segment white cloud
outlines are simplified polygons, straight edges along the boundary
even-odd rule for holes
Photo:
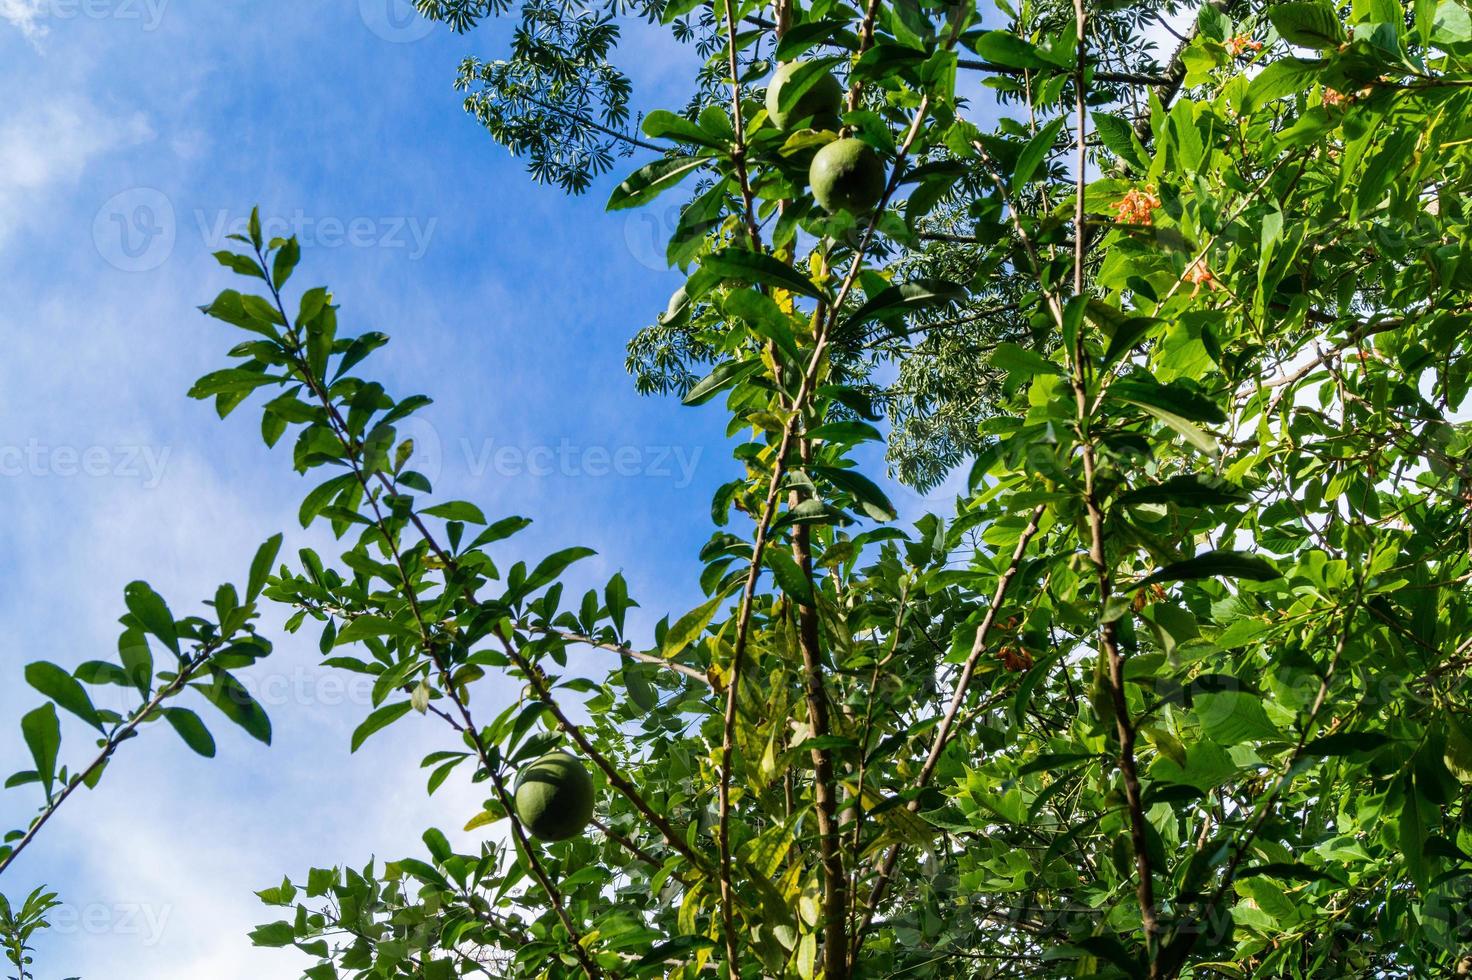
[[[0,194],[17,191],[33,191],[57,182],[75,180],[92,159],[117,148],[136,145],[152,140],[155,134],[146,116],[137,112],[120,117],[81,98],[63,97],[55,101],[34,105],[0,125]],[[19,0],[0,0],[0,4],[15,3]]]
[[[33,41],[47,34],[47,28],[40,22],[44,15],[44,0],[0,0],[0,18],[16,26],[24,36]]]
[[[149,142],[157,136],[147,116],[139,112],[121,114],[103,109],[83,96],[64,95],[28,107],[0,123],[0,211],[8,219],[0,224],[0,249],[21,224],[36,221],[49,205],[48,190],[75,185],[91,162],[116,150]],[[27,25],[16,5],[25,0],[0,0],[0,14],[15,23]]]

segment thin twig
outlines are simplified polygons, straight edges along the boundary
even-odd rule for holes
[[[916,789],[924,789],[930,782],[952,734],[957,718],[967,696],[977,668],[988,647],[991,632],[995,625],[1012,580],[1020,568],[1028,546],[1038,531],[1046,508],[1039,505],[1019,539],[1008,566],[999,579],[989,606],[977,631],[971,652],[964,666],[947,710],[939,726],[926,761],[916,782]],[[864,917],[853,936],[854,960],[885,896],[902,848],[901,842],[895,842],[887,852],[870,895]],[[921,803],[918,797],[909,803],[910,812],[917,812]]]

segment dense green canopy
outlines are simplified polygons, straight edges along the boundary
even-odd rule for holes
[[[610,9],[528,3],[511,60],[463,66],[470,108],[541,177],[580,191],[626,147],[644,161],[611,195],[614,210],[687,195],[668,256],[688,281],[631,355],[645,385],[729,416],[735,456],[700,560],[706,603],[671,613],[651,644],[628,645],[626,584],[568,597],[559,579],[585,548],[532,560],[516,550],[521,518],[488,519],[474,503],[437,501],[394,426],[426,402],[391,395],[368,373],[383,335],[340,332],[329,292],[296,288],[297,245],[253,239],[222,262],[249,277],[205,308],[230,330],[233,362],[194,389],[226,415],[263,389],[266,442],[293,440],[295,466],[328,474],[302,505],[302,520],[330,522],[347,549],[337,562],[309,552],[273,573],[263,593],[318,630],[329,665],[375,676],[379,708],[357,729],[354,748],[391,724],[444,724],[446,748],[424,760],[431,792],[452,777],[485,787],[485,849],[459,855],[432,829],[423,855],[356,869],[318,869],[261,895],[282,910],[253,940],[306,953],[306,976],[884,977],[1424,977],[1452,975],[1472,952],[1472,722],[1465,685],[1472,659],[1472,431],[1468,419],[1472,175],[1472,16],[1460,0],[1249,5],[976,8],[911,0],[678,3],[637,9],[709,57],[685,105],[647,112],[638,137],[624,131],[630,87],[611,62],[618,31]],[[531,841],[512,805],[517,769],[560,748],[594,773],[597,810],[589,832],[559,844]],[[770,123],[763,86],[778,61],[822,63],[846,84],[843,131],[781,131]],[[886,162],[887,184],[873,215],[819,209],[806,183],[813,153],[839,135],[862,140]],[[953,508],[904,523],[864,461],[886,437],[898,470],[920,485],[970,472]],[[156,645],[213,636],[203,625],[183,634],[149,597],[133,595],[130,632]],[[502,8],[449,1],[419,6],[460,31]],[[486,674],[515,676],[524,694],[510,705],[475,697]],[[56,756],[39,720],[27,729],[50,800]],[[61,707],[76,710],[78,685],[38,675]],[[82,682],[119,682],[97,667]]]

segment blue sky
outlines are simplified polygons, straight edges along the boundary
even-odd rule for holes
[[[331,284],[350,330],[382,329],[396,338],[374,364],[393,392],[436,397],[416,435],[442,491],[477,500],[489,514],[534,517],[514,553],[531,560],[573,543],[598,549],[579,582],[602,581],[621,568],[645,608],[640,627],[696,604],[696,551],[709,533],[709,492],[732,472],[720,413],[637,396],[623,371],[624,342],[662,307],[679,279],[658,267],[660,212],[605,215],[608,180],[580,200],[530,183],[521,166],[465,116],[450,83],[464,54],[500,55],[505,29],[493,26],[467,38],[420,31],[386,0],[172,0],[0,0],[0,218],[0,550],[0,664],[7,680],[0,690],[0,765],[29,768],[15,720],[40,700],[20,682],[24,663],[46,658],[70,667],[113,651],[124,584],[146,578],[182,613],[226,579],[239,581],[258,542],[285,529],[289,547],[331,544],[299,530],[293,515],[307,485],[291,472],[287,451],[267,452],[246,409],[224,424],[184,394],[196,377],[219,366],[234,337],[194,309],[232,281],[208,255],[257,202],[268,221],[288,222],[307,243],[297,285]],[[250,949],[244,933],[269,916],[250,894],[308,866],[415,854],[424,827],[459,828],[478,808],[478,793],[455,781],[427,800],[417,759],[447,739],[428,724],[402,726],[351,757],[347,737],[369,707],[316,666],[315,638],[286,638],[252,679],[277,726],[269,751],[215,723],[220,757],[197,760],[162,729],[125,747],[99,791],[75,800],[2,883],[12,896],[44,880],[68,902],[38,961],[40,980],[70,976],[228,979],[299,976],[299,956]],[[624,48],[644,108],[675,92],[689,56],[661,37],[635,31]],[[5,826],[23,825],[35,797],[23,789],[0,795]],[[91,744],[71,728],[63,756],[75,761]]]

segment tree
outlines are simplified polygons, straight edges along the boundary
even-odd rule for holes
[[[705,603],[662,622],[649,647],[628,634],[625,581],[569,598],[561,578],[587,549],[518,560],[519,517],[491,520],[471,501],[437,501],[396,427],[428,399],[393,396],[364,372],[386,336],[342,332],[327,289],[289,290],[301,251],[253,232],[219,259],[259,292],[224,291],[204,311],[233,330],[232,364],[193,390],[228,416],[260,389],[265,442],[293,437],[293,464],[325,476],[302,504],[302,522],[327,521],[344,543],[335,562],[309,551],[274,571],[262,595],[296,608],[289,628],[318,627],[329,665],[375,677],[376,705],[352,737],[355,750],[392,724],[442,724],[446,747],[424,759],[430,793],[452,777],[485,786],[485,846],[460,855],[432,828],[422,855],[360,868],[316,868],[261,895],[283,911],[253,941],[307,953],[306,976],[763,976],[1420,977],[1454,973],[1472,949],[1472,729],[1464,688],[1472,658],[1472,432],[1466,422],[1471,281],[1465,260],[1472,18],[1462,4],[1287,3],[1256,11],[1204,6],[1179,54],[1159,73],[1132,63],[1148,8],[1043,7],[989,31],[966,6],[756,6],[661,9],[663,24],[691,15],[719,40],[685,110],[647,113],[640,140],[662,149],[614,190],[611,208],[638,207],[696,180],[669,255],[689,276],[662,319],[672,379],[704,360],[711,370],[681,389],[689,405],[725,404],[739,464],[714,501],[715,534],[700,556]],[[879,432],[870,337],[906,367],[909,337],[991,306],[993,334],[963,355],[986,368],[976,427],[953,452],[975,459],[955,511],[900,528],[883,488],[857,465]],[[774,56],[842,76],[845,130],[882,155],[889,178],[872,213],[822,212],[806,188],[810,157],[839,133],[773,126],[760,88]],[[559,748],[579,758],[595,780],[595,815],[587,833],[557,844],[533,840],[513,805],[519,769]],[[955,92],[960,70],[984,70],[1002,96],[1000,123],[985,130]],[[499,8],[447,3],[423,7],[460,30]],[[521,697],[487,705],[478,682],[491,672],[517,679]],[[964,387],[935,404],[964,431]]]

